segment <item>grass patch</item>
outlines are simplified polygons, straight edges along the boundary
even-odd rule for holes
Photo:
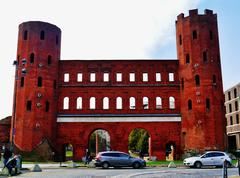
[[[149,167],[154,166],[166,166],[172,161],[148,161],[147,164],[147,166],[151,166]],[[175,160],[174,163],[179,166],[182,165],[183,165],[183,161],[181,160]]]

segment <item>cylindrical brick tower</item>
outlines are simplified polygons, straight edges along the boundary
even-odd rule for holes
[[[189,17],[184,17],[184,14],[180,14],[177,18],[176,25],[177,49],[179,64],[179,76],[181,85],[180,89],[181,103],[182,127],[182,133],[181,137],[182,141],[182,147],[183,151],[189,150],[191,149],[199,151],[214,149],[224,149],[225,131],[225,122],[224,97],[223,93],[221,69],[219,43],[217,21],[217,15],[211,10],[205,10],[205,14],[198,14],[198,10],[189,10]]]
[[[56,26],[48,23],[36,21],[29,21],[31,22],[26,22],[19,25],[17,59],[15,89],[13,121],[14,135],[14,144],[21,150],[26,151],[30,151],[38,145],[42,140],[47,139],[51,142],[55,138],[56,124],[57,93],[58,69],[60,54],[61,30]]]

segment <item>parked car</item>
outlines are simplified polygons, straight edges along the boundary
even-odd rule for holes
[[[204,154],[199,156],[191,157],[184,159],[183,164],[186,166],[190,167],[201,168],[203,166],[213,166],[222,167],[224,163],[225,159],[227,162],[226,161],[227,165],[229,168],[231,165],[231,161],[232,161],[228,154],[224,152],[218,151],[209,151],[205,153]]]
[[[146,164],[145,160],[139,158],[135,158],[123,152],[115,151],[107,151],[103,152],[99,152],[96,158],[95,166],[97,167],[101,167],[105,169],[109,168],[110,167],[132,167],[136,169],[138,168],[142,168],[146,166]]]

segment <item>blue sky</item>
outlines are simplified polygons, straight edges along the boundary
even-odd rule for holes
[[[1,118],[11,115],[13,90],[14,70],[12,63],[16,56],[18,25],[25,21],[32,21],[37,20],[49,22],[59,26],[62,30],[62,44],[61,59],[176,59],[175,22],[177,15],[181,13],[188,15],[188,10],[198,8],[200,13],[203,13],[204,9],[211,9],[218,14],[218,22],[220,42],[223,83],[225,90],[239,82],[240,70],[239,71],[240,61],[240,21],[239,0],[170,0],[166,1],[160,0],[94,0],[73,0],[69,1],[49,0],[34,1],[30,0],[8,0],[0,3],[1,28],[0,29],[0,79],[2,82],[0,96],[1,100],[0,117]]]

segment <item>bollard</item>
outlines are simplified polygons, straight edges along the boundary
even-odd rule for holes
[[[238,169],[238,174],[240,177],[240,158],[238,158],[238,165],[237,163]]]
[[[223,178],[228,178],[227,167],[227,160],[224,160],[223,165]]]

